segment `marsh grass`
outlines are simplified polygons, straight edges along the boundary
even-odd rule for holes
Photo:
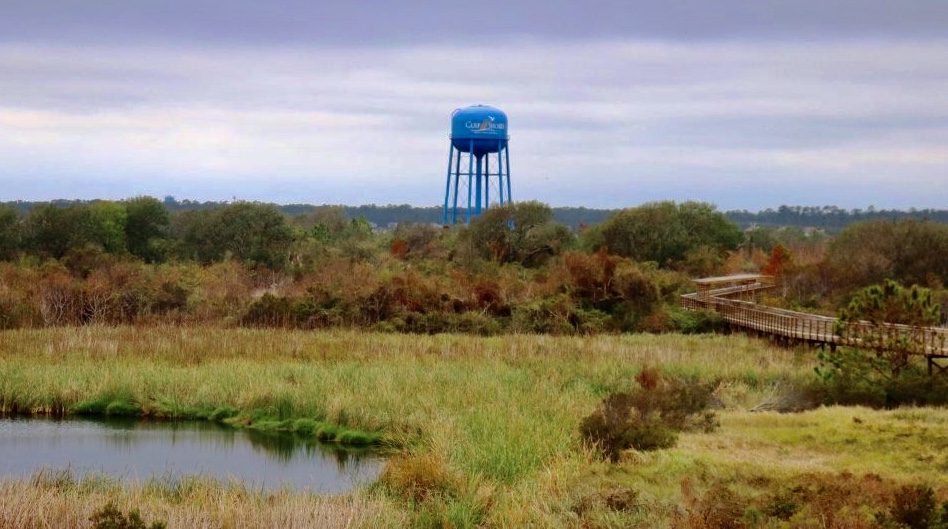
[[[805,483],[808,475],[840,486],[877,475],[885,492],[907,485],[931,486],[935,502],[947,500],[948,410],[905,409],[886,412],[860,408],[823,408],[798,414],[752,413],[746,411],[813,380],[814,354],[807,350],[787,351],[741,336],[693,335],[653,335],[570,337],[529,336],[479,337],[455,335],[413,336],[338,330],[318,332],[172,327],[84,327],[0,332],[0,412],[51,413],[89,408],[107,411],[115,401],[134,407],[145,417],[199,417],[251,428],[278,430],[354,444],[373,440],[395,453],[376,485],[339,498],[319,498],[289,491],[265,496],[225,484],[203,482],[77,490],[45,487],[22,480],[2,484],[3,521],[22,520],[7,526],[83,526],[93,510],[111,500],[124,512],[137,507],[145,519],[167,520],[169,527],[214,526],[286,526],[439,526],[672,527],[696,521],[716,499],[737,509],[750,526],[779,527],[787,506],[766,507],[785,490],[783,483]],[[675,448],[650,452],[624,451],[615,464],[602,461],[579,441],[578,425],[608,394],[634,390],[637,376],[644,366],[657,366],[669,376],[715,383],[721,427],[715,433],[683,432]],[[822,514],[818,493],[790,498],[805,505],[792,513],[802,527]],[[26,507],[35,501],[51,503],[51,515]],[[854,497],[844,508],[862,509]]]
[[[931,474],[935,485],[948,488],[948,410],[941,408],[911,408],[883,411],[859,407],[827,407],[800,414],[755,413],[730,413],[722,415],[722,430],[713,437],[692,437],[689,449],[719,461],[762,464],[770,468],[802,469],[807,471],[848,472],[859,474],[880,474],[907,481],[921,475]]]
[[[385,498],[366,494],[354,494],[344,497],[322,496],[284,491],[266,493],[250,490],[238,483],[226,483],[203,477],[151,479],[145,482],[117,486],[110,478],[92,475],[72,475],[58,471],[39,478],[0,481],[0,527],[13,529],[41,527],[92,527],[91,517],[105,505],[112,504],[121,512],[139,511],[144,520],[164,520],[169,528],[214,527],[236,528],[249,527],[405,527],[408,523],[407,513]]]

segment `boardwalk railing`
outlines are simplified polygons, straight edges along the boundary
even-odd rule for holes
[[[682,308],[693,311],[708,309],[718,312],[729,324],[746,329],[791,340],[820,344],[861,346],[875,348],[902,340],[909,340],[919,346],[914,353],[940,357],[948,354],[948,328],[938,327],[918,327],[896,324],[874,324],[867,322],[851,322],[847,324],[845,336],[836,334],[837,318],[811,314],[765,306],[758,303],[761,293],[773,288],[771,284],[758,282],[721,288],[681,296]]]

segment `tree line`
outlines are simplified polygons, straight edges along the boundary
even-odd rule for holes
[[[782,227],[814,228],[836,234],[851,223],[876,220],[912,219],[948,223],[948,210],[938,209],[877,209],[871,206],[865,209],[846,209],[835,206],[795,206],[783,205],[778,208],[769,208],[755,212],[744,210],[731,210],[723,212],[726,217],[743,229],[759,226],[775,228]],[[443,211],[442,206],[381,205],[369,204],[360,206],[334,205],[348,218],[364,218],[372,225],[383,228],[401,223],[420,223],[441,224]],[[552,206],[553,219],[574,231],[578,231],[584,227],[603,223],[621,209],[611,209]],[[212,201],[179,200],[167,195],[161,202],[169,212],[218,209],[229,203]],[[100,201],[64,200],[45,202],[13,201],[0,204],[26,214],[34,207],[49,205],[60,207],[71,207]],[[318,209],[331,205],[295,204],[272,204],[280,212],[291,217],[311,214]]]
[[[849,210],[833,206],[810,207],[783,205],[776,209],[770,208],[756,212],[751,212],[744,210],[727,211],[728,218],[745,228],[753,226],[782,227],[810,227],[824,230],[833,233],[837,233],[851,224],[868,221],[911,219],[948,223],[948,210],[936,209],[918,209],[912,208],[908,210],[886,209],[877,209],[871,206],[866,209],[855,209]]]
[[[600,223],[574,230],[556,219],[554,208],[538,202],[515,203],[489,209],[469,226],[446,228],[427,222],[400,222],[390,229],[375,230],[365,216],[352,217],[343,206],[322,206],[291,216],[270,203],[237,202],[190,208],[170,208],[167,200],[139,196],[125,200],[35,204],[26,209],[0,205],[0,327],[87,323],[206,322],[303,327],[348,326],[415,332],[541,332],[566,333],[697,330],[715,325],[713,317],[681,312],[677,296],[691,288],[691,277],[761,271],[779,276],[784,289],[773,302],[793,308],[834,314],[859,289],[888,279],[932,289],[934,303],[948,304],[944,286],[948,273],[948,224],[916,219],[874,220],[851,224],[836,235],[762,226],[744,230],[712,204],[697,202],[655,202],[617,211]]]

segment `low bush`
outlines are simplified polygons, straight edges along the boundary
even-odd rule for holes
[[[674,329],[684,334],[721,333],[728,331],[728,324],[718,312],[710,309],[703,309],[696,311],[688,311],[678,308],[674,308],[669,310]]]
[[[535,300],[515,306],[512,313],[511,326],[514,332],[529,334],[542,334],[565,335],[575,334],[576,330],[573,323],[575,320],[576,304],[563,293],[552,297]]]
[[[890,511],[891,519],[905,527],[923,529],[948,527],[948,521],[945,517],[945,510],[937,505],[932,488],[922,485],[904,485],[895,493]]]
[[[93,529],[164,529],[167,523],[160,521],[155,521],[147,526],[137,509],[133,509],[127,514],[120,511],[114,504],[110,502],[101,509],[95,512],[89,519],[93,524]]]
[[[599,408],[580,423],[580,435],[587,445],[600,451],[603,457],[614,462],[618,461],[622,451],[632,448],[639,450],[653,450],[672,447],[677,441],[677,433],[684,430],[697,429],[712,431],[719,426],[715,414],[707,409],[711,401],[714,385],[683,378],[665,378],[655,368],[644,368],[636,378],[639,387],[633,392],[613,393],[605,398]]]

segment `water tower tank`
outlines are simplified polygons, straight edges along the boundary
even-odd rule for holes
[[[508,140],[507,116],[504,112],[497,108],[485,105],[475,105],[455,110],[452,115],[451,138],[453,147],[464,153],[472,153],[476,156],[480,156],[490,153],[497,153],[505,147]]]
[[[465,222],[470,222],[472,218],[478,216],[496,200],[502,205],[512,201],[511,192],[508,124],[507,115],[495,107],[484,105],[474,105],[455,110],[451,116],[451,128],[443,220],[445,225],[458,223],[458,211],[464,212]],[[459,210],[459,202],[462,198],[462,187],[466,190],[467,207]]]

